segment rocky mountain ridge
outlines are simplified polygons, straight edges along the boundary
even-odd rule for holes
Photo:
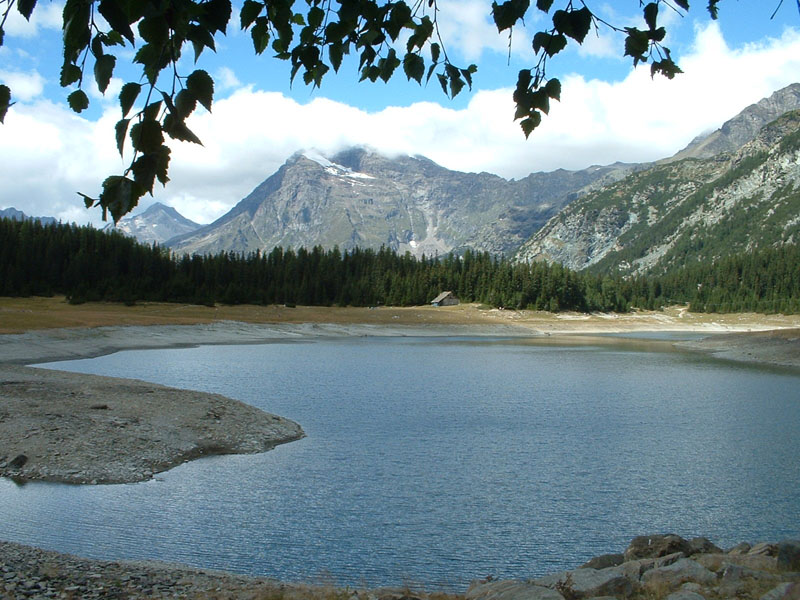
[[[468,247],[497,254],[510,253],[570,201],[588,189],[620,178],[632,170],[634,166],[619,164],[576,171],[561,170],[550,173],[536,173],[517,181],[486,173],[465,173],[449,170],[422,156],[387,157],[364,148],[352,148],[329,158],[314,152],[298,152],[224,216],[199,230],[170,240],[167,244],[179,253],[216,253],[220,251],[250,252],[258,249],[268,251],[277,246],[297,248],[320,245],[327,249],[337,246],[341,249],[387,247],[402,253],[408,251],[416,256],[442,254]]]
[[[627,273],[658,273],[696,261],[709,261],[733,252],[771,245],[797,242],[800,235],[800,110],[786,114],[761,129],[754,139],[732,153],[722,153],[706,159],[689,158],[660,164],[636,173],[603,189],[586,195],[563,210],[521,247],[515,257],[521,261],[543,260],[559,262],[575,270],[590,268],[600,271]]]
[[[53,217],[39,217],[29,216],[13,207],[11,207],[4,209],[0,209],[0,218],[6,218],[18,221],[30,220],[37,221],[45,225],[57,223],[57,220]]]
[[[197,230],[201,225],[183,216],[176,210],[157,201],[143,212],[137,214],[124,217],[116,224],[110,223],[102,229],[106,231],[116,230],[124,234],[135,238],[140,242],[148,244],[153,243],[161,244],[174,237]]]
[[[758,102],[747,107],[734,117],[725,122],[720,128],[708,134],[701,135],[696,138],[686,147],[671,157],[660,162],[672,162],[686,158],[697,158],[706,159],[725,152],[734,152],[747,143],[753,140],[762,128],[786,113],[800,108],[800,83],[795,83],[779,90]]]

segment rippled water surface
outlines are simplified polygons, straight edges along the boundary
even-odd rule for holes
[[[348,585],[418,583],[460,588],[476,576],[526,577],[576,565],[596,554],[620,551],[635,534],[671,531],[685,536],[704,535],[721,544],[800,536],[800,376],[673,353],[638,352],[623,346],[539,346],[511,340],[356,338],[297,343],[123,352],[95,359],[51,364],[54,368],[143,379],[164,384],[226,394],[300,422],[309,437],[260,455],[213,457],[189,463],[142,484],[107,486],[24,485],[0,480],[0,537],[100,558],[153,558],[293,580],[329,580]]]

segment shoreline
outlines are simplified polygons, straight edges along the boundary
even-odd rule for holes
[[[474,579],[465,591],[426,591],[423,586],[406,584],[403,588],[338,587],[334,584],[289,583],[262,576],[252,576],[156,561],[103,560],[91,559],[12,542],[0,541],[0,593],[5,592],[4,598],[54,597],[65,598],[256,598],[284,600],[579,600],[604,597],[610,600],[704,600],[708,598],[759,598],[763,600],[796,600],[800,595],[800,540],[738,544],[725,551],[706,538],[696,537],[688,540],[673,534],[654,534],[635,537],[623,552],[598,556],[576,568],[525,580]]]
[[[143,481],[184,461],[213,454],[260,452],[304,436],[300,425],[223,396],[176,389],[140,381],[79,374],[25,366],[60,360],[88,358],[122,350],[190,347],[199,345],[286,343],[341,337],[378,336],[451,336],[512,338],[535,344],[622,344],[648,350],[700,352],[725,359],[800,369],[800,317],[730,316],[689,321],[683,312],[630,315],[533,315],[503,310],[477,319],[480,309],[469,308],[448,322],[434,322],[427,310],[419,307],[414,314],[386,322],[352,322],[353,313],[337,322],[285,322],[257,323],[225,320],[206,323],[145,325],[139,324],[34,329],[22,333],[0,334],[0,474],[21,482],[38,480],[88,484]],[[598,594],[639,600],[638,590],[646,590],[646,572],[666,571],[673,565],[666,559],[637,564],[632,572],[629,563],[550,575],[535,581],[475,581],[466,594],[389,588],[358,590],[279,582],[273,579],[150,561],[101,561],[0,541],[0,586],[13,598],[27,598],[30,592],[46,590],[79,597],[98,598],[121,591],[135,597],[231,598],[242,597],[377,600],[425,599],[520,600],[534,597],[552,600],[587,597],[588,592],[562,594],[565,583],[581,586],[587,577],[613,587],[596,590]],[[768,600],[796,599],[799,583],[776,583],[771,565],[760,587]],[[722,582],[747,565],[730,553],[701,561]],[[713,337],[690,341],[618,337],[619,333],[672,332],[709,334]],[[25,443],[40,448],[17,469],[8,466],[18,456],[10,446]],[[249,423],[254,426],[236,440],[228,437]],[[140,445],[125,446],[119,435],[140,439]],[[760,567],[766,555],[758,551],[749,563]],[[678,563],[695,560],[669,555]],[[623,585],[626,593],[618,593],[614,585]],[[395,309],[384,309],[392,317]]]
[[[502,338],[543,345],[612,345],[645,351],[690,351],[729,360],[800,370],[800,317],[745,315],[693,315],[678,307],[662,312],[609,315],[556,314],[497,310],[465,305],[442,310],[428,307],[364,309],[289,309],[267,306],[265,310],[316,319],[309,322],[282,321],[266,322],[218,321],[191,324],[119,325],[35,329],[20,333],[0,334],[0,475],[24,482],[36,480],[75,483],[127,483],[144,481],[187,460],[217,454],[261,452],[305,436],[300,425],[224,396],[165,387],[141,381],[78,374],[28,366],[49,362],[90,358],[125,350],[192,347],[202,345],[288,343],[364,336]],[[671,332],[712,335],[699,340],[678,341],[656,337]],[[119,310],[117,305],[93,308]],[[51,306],[58,300],[44,299]]]

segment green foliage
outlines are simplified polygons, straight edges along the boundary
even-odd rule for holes
[[[10,105],[10,100],[11,94],[10,89],[7,85],[0,84],[0,123],[3,122],[6,114]]]
[[[326,251],[321,248],[290,250],[276,248],[268,253],[238,254],[225,251],[214,256],[174,256],[155,245],[144,245],[121,235],[73,225],[43,225],[35,221],[0,220],[0,296],[15,296],[65,294],[72,303],[103,300],[131,303],[147,300],[203,304],[230,303],[374,306],[426,304],[443,290],[452,290],[464,301],[511,308],[539,310],[626,311],[633,307],[653,310],[669,304],[691,304],[692,310],[722,312],[743,311],[800,313],[800,251],[795,244],[736,254],[712,263],[695,264],[676,269],[660,277],[635,278],[574,272],[558,264],[518,264],[467,249],[463,255],[416,259],[409,254],[399,255],[385,248],[379,250],[357,249],[343,253],[336,249]]]
[[[107,178],[97,200],[81,193],[88,206],[99,206],[116,220],[135,207],[146,192],[152,194],[155,179],[165,184],[168,152],[164,137],[200,144],[200,140],[185,123],[198,104],[211,111],[214,95],[213,79],[201,68],[187,75],[180,72],[179,62],[185,47],[190,46],[196,63],[206,49],[216,51],[216,36],[225,34],[232,15],[231,0],[66,0],[63,11],[63,63],[59,84],[70,89],[68,104],[77,113],[89,107],[89,99],[83,89],[84,77],[90,67],[100,92],[106,91],[120,56],[126,56],[135,48],[133,62],[141,67],[142,78],[124,85],[120,94],[121,119],[114,130],[118,148],[121,153],[128,135],[133,149],[130,165],[120,178]],[[471,85],[476,65],[461,67],[450,62],[439,32],[437,0],[408,3],[404,0],[245,0],[240,9],[239,27],[250,33],[256,55],[271,48],[275,58],[291,63],[291,80],[300,74],[305,84],[318,87],[329,70],[338,71],[346,55],[358,56],[359,80],[388,81],[400,66],[407,80],[427,83],[435,75],[444,93],[452,98]],[[667,31],[657,24],[661,5],[687,12],[690,3],[684,0],[639,2],[647,29],[621,28],[600,19],[582,1],[578,8],[572,0],[562,0],[554,11],[554,0],[536,0],[536,10],[549,16],[551,25],[533,34],[533,49],[538,61],[532,68],[520,70],[514,95],[516,115],[527,138],[549,111],[550,101],[561,99],[559,79],[547,77],[547,62],[574,42],[580,45],[591,31],[604,28],[626,34],[625,55],[632,57],[634,64],[650,62],[652,75],[659,73],[670,78],[681,72],[662,43]],[[509,38],[531,7],[530,0],[492,2],[491,13],[499,32],[508,32]],[[11,89],[0,84],[0,123],[11,104]],[[29,20],[37,0],[16,0],[17,10]],[[4,22],[15,0],[0,0],[0,25]],[[716,18],[718,0],[708,0],[708,11]],[[141,103],[138,111],[129,116],[137,101]],[[0,46],[3,42],[3,31],[0,26]]]

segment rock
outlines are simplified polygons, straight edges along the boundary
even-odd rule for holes
[[[771,571],[776,569],[776,558],[759,554],[754,555],[744,554],[705,554],[693,557],[698,563],[710,570],[717,572],[723,571],[729,565],[736,565],[756,570],[765,571]]]
[[[21,469],[28,461],[28,457],[23,454],[19,454],[7,464],[10,469]]]
[[[690,556],[696,554],[722,553],[722,550],[705,537],[695,537],[689,541],[690,552],[689,553]]]
[[[639,581],[643,573],[655,567],[655,559],[641,559],[639,560],[625,562],[617,568],[627,577],[633,581]]]
[[[740,585],[746,580],[766,581],[775,580],[775,576],[766,572],[736,565],[727,565],[723,572],[721,585],[729,589],[735,588]]]
[[[564,600],[563,596],[555,590],[528,582],[523,582],[512,580],[504,580],[502,581],[493,581],[471,586],[465,596],[466,600]]]
[[[679,536],[672,534],[643,536],[638,536],[633,539],[624,553],[624,557],[626,561],[634,560],[644,558],[656,558],[679,552],[685,555],[691,551],[691,546],[687,541]]]
[[[558,590],[564,595],[572,595],[582,598],[597,596],[612,595],[618,597],[628,597],[638,587],[637,582],[628,575],[626,570],[620,566],[601,569],[584,568],[558,573],[535,579],[533,583]],[[562,592],[566,589],[570,594]]]
[[[585,568],[602,569],[621,565],[624,561],[624,554],[605,554],[593,558],[578,568]]]
[[[677,553],[670,554],[654,559],[654,563],[653,568],[659,568],[668,566],[675,563],[682,558],[686,558],[682,552],[675,552]]]
[[[784,540],[777,545],[777,568],[781,570],[794,571],[800,571],[800,540]]]
[[[800,583],[785,582],[780,584],[762,596],[760,600],[800,600]]]
[[[667,596],[666,600],[705,600],[704,596],[692,591],[680,590],[681,591],[674,592]]]
[[[763,555],[772,557],[777,555],[777,545],[773,543],[763,542],[755,545],[748,551],[748,555]]]
[[[691,559],[683,558],[670,565],[663,567],[655,568],[644,573],[642,577],[643,583],[651,585],[666,585],[670,587],[675,588],[688,581],[698,583],[707,586],[714,584],[717,580],[717,576],[711,571],[707,569],[697,562]]]
[[[750,544],[746,542],[741,542],[733,547],[726,551],[727,554],[736,555],[747,554],[751,548]]]

